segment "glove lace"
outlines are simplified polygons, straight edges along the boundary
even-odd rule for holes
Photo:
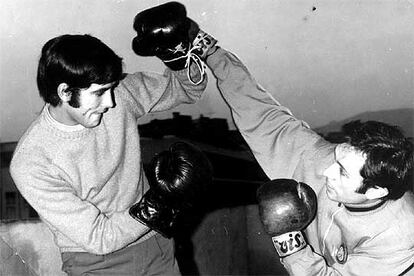
[[[201,57],[194,52],[194,51],[201,50],[203,45],[195,43],[196,44],[191,47],[191,43],[190,42],[189,48],[190,48],[188,52],[184,55],[173,59],[168,60],[164,60],[164,62],[171,62],[184,58],[186,58],[185,68],[187,68],[187,76],[189,80],[193,85],[197,85],[201,83],[204,79],[204,77],[206,70],[206,66],[204,62]],[[196,82],[192,80],[190,66],[193,61],[195,63],[200,74],[200,79]],[[173,52],[176,54],[177,50]]]

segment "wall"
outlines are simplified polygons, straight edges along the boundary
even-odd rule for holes
[[[32,218],[37,218],[38,216],[31,206],[27,203],[18,191],[13,181],[9,171],[9,167],[13,152],[17,143],[13,143],[0,143],[0,221],[5,220],[25,219]]]
[[[0,269],[0,275],[14,275],[23,276],[30,275],[55,276],[66,275],[61,270],[61,261],[58,249],[53,242],[53,236],[43,223],[36,221],[22,221],[15,223],[0,223],[0,250],[1,254]]]

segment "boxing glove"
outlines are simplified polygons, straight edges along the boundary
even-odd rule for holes
[[[167,238],[171,238],[173,234],[174,229],[177,216],[179,212],[179,209],[175,209],[170,206],[165,205],[165,203],[162,197],[152,190],[150,188],[144,195],[140,201],[132,206],[129,210],[130,215],[135,219],[161,234],[162,235]]]
[[[276,179],[263,184],[257,191],[257,197],[259,208],[259,215],[265,231],[272,236],[274,246],[280,257],[285,257],[294,253],[302,249],[306,246],[306,241],[301,231],[312,221],[315,215],[317,207],[317,200],[316,195],[312,189],[307,185],[296,181],[292,179]]]
[[[205,155],[196,147],[184,142],[177,142],[170,146],[168,150],[161,152],[154,157],[147,172],[150,188],[139,202],[131,207],[129,211],[132,217],[168,238],[173,235],[177,220],[178,215],[183,213],[194,205],[203,195],[212,181],[212,168],[211,164]]]
[[[132,43],[132,48],[137,55],[144,56],[156,56],[162,60],[166,66],[173,70],[181,70],[189,67],[194,61],[201,73],[201,78],[198,83],[202,81],[205,73],[205,66],[204,61],[209,51],[213,51],[217,40],[212,37],[201,30],[196,22],[187,17],[185,6],[177,2],[170,2],[142,11],[135,16],[133,27],[137,34]],[[188,70],[188,78],[192,81],[189,69]]]

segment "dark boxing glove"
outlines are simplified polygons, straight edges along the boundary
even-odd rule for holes
[[[158,232],[164,236],[164,237],[169,238],[172,236],[175,223],[179,210],[166,205],[162,197],[154,192],[156,191],[149,189],[145,194],[139,202],[131,207],[129,211],[130,215],[135,219],[146,225],[150,228]]]
[[[173,235],[177,220],[178,215],[185,212],[185,210],[191,207],[199,200],[206,190],[212,179],[212,167],[206,156],[197,148],[187,143],[179,142],[170,146],[169,150],[160,153],[154,157],[148,172],[148,177],[150,188],[139,202],[130,208],[129,212],[132,217],[168,238]]]
[[[132,43],[132,48],[137,55],[144,56],[158,56],[171,70],[181,70],[187,67],[189,80],[193,82],[189,70],[190,64],[193,62],[198,66],[201,76],[200,80],[196,83],[202,82],[205,72],[205,65],[203,61],[211,50],[213,52],[217,40],[199,29],[199,26],[194,21],[187,17],[185,6],[177,2],[170,2],[145,10],[137,14],[134,20],[134,28],[137,34]]]
[[[303,183],[299,183],[292,179],[275,179],[264,184],[257,190],[257,197],[259,204],[259,215],[265,231],[272,236],[274,246],[280,257],[285,257],[302,249],[306,246],[306,241],[301,231],[312,221],[315,215],[316,211],[317,200],[316,195],[312,189],[307,185]]]

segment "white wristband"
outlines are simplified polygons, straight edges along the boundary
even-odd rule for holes
[[[280,257],[285,257],[290,255],[304,248],[307,244],[303,235],[300,231],[293,231],[295,232],[290,232],[277,236],[272,237],[272,241],[277,252]]]

